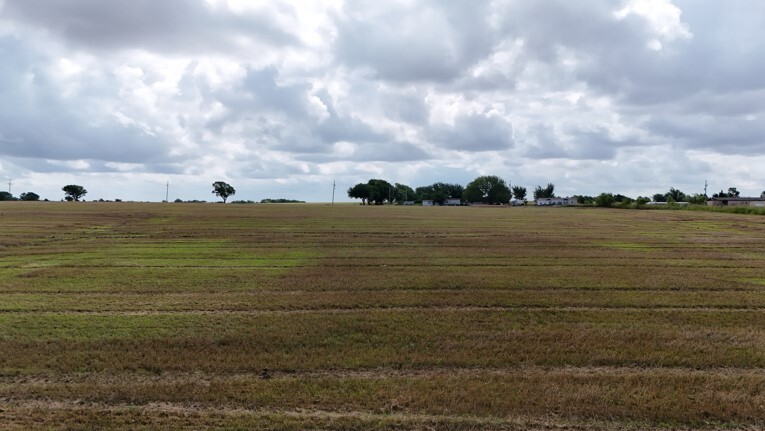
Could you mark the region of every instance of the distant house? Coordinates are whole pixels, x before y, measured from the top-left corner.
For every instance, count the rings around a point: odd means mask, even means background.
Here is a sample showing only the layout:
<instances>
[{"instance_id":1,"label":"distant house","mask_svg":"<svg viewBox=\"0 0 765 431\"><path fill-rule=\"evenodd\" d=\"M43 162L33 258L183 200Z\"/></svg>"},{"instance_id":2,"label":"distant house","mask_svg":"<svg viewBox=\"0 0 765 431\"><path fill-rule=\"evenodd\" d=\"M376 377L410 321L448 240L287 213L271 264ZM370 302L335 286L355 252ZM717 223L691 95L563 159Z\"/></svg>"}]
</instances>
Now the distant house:
<instances>
[{"instance_id":1,"label":"distant house","mask_svg":"<svg viewBox=\"0 0 765 431\"><path fill-rule=\"evenodd\" d=\"M744 206L761 207L765 207L765 198L761 197L714 197L707 201L707 206Z\"/></svg>"},{"instance_id":2,"label":"distant house","mask_svg":"<svg viewBox=\"0 0 765 431\"><path fill-rule=\"evenodd\" d=\"M432 200L423 200L422 202L422 206L437 206L441 205L450 206L460 206L462 202L461 203L461 199L457 198L454 199L450 198L451 199L446 199L443 204L438 204L436 201Z\"/></svg>"},{"instance_id":3,"label":"distant house","mask_svg":"<svg viewBox=\"0 0 765 431\"><path fill-rule=\"evenodd\" d=\"M540 198L536 200L536 206L555 206L574 205L578 204L576 197L565 197L563 198Z\"/></svg>"},{"instance_id":4,"label":"distant house","mask_svg":"<svg viewBox=\"0 0 765 431\"><path fill-rule=\"evenodd\" d=\"M411 206L415 205L415 201L404 201L403 204L405 206Z\"/></svg>"}]
</instances>

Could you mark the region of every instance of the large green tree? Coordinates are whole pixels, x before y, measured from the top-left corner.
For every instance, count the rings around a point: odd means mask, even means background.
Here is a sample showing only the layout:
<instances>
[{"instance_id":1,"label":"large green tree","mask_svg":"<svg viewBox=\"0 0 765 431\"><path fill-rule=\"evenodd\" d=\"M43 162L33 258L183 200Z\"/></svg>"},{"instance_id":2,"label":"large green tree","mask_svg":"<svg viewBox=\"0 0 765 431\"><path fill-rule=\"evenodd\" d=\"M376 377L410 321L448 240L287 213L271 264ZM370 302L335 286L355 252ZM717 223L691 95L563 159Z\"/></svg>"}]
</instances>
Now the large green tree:
<instances>
[{"instance_id":1,"label":"large green tree","mask_svg":"<svg viewBox=\"0 0 765 431\"><path fill-rule=\"evenodd\" d=\"M212 184L213 189L212 193L219 197L223 199L223 203L225 204L228 198L236 193L234 187L225 182L221 181L217 181Z\"/></svg>"},{"instance_id":2,"label":"large green tree","mask_svg":"<svg viewBox=\"0 0 765 431\"><path fill-rule=\"evenodd\" d=\"M67 185L61 188L63 192L64 190L65 196L66 201L78 201L87 194L87 190L83 186L77 185Z\"/></svg>"},{"instance_id":3,"label":"large green tree","mask_svg":"<svg viewBox=\"0 0 765 431\"><path fill-rule=\"evenodd\" d=\"M0 201L14 201L15 199L13 195L10 192L0 191Z\"/></svg>"},{"instance_id":4,"label":"large green tree","mask_svg":"<svg viewBox=\"0 0 765 431\"><path fill-rule=\"evenodd\" d=\"M445 203L446 199L462 199L464 188L461 184L437 182L431 185L419 187L416 189L417 195L420 200L433 200L435 203L440 205Z\"/></svg>"},{"instance_id":5,"label":"large green tree","mask_svg":"<svg viewBox=\"0 0 765 431\"><path fill-rule=\"evenodd\" d=\"M25 192L27 193L22 193L20 196L20 200L25 201L39 201L41 197L37 194L33 192Z\"/></svg>"},{"instance_id":6,"label":"large green tree","mask_svg":"<svg viewBox=\"0 0 765 431\"><path fill-rule=\"evenodd\" d=\"M373 204L380 205L387 201L391 203L397 199L396 197L397 189L387 181L379 179L370 179L366 184L360 183L348 189L348 197L356 199L362 199L362 204Z\"/></svg>"},{"instance_id":7,"label":"large green tree","mask_svg":"<svg viewBox=\"0 0 765 431\"><path fill-rule=\"evenodd\" d=\"M517 199L521 201L525 200L527 195L527 189L526 187L518 186L512 186L512 195Z\"/></svg>"},{"instance_id":8,"label":"large green tree","mask_svg":"<svg viewBox=\"0 0 765 431\"><path fill-rule=\"evenodd\" d=\"M534 191L533 195L535 200L542 198L555 198L554 189L554 184L548 183L546 187L537 186Z\"/></svg>"},{"instance_id":9,"label":"large green tree","mask_svg":"<svg viewBox=\"0 0 765 431\"><path fill-rule=\"evenodd\" d=\"M370 194L368 185L363 183L358 183L348 189L347 193L349 198L356 199L361 199L362 205L366 205Z\"/></svg>"},{"instance_id":10,"label":"large green tree","mask_svg":"<svg viewBox=\"0 0 765 431\"><path fill-rule=\"evenodd\" d=\"M411 201L415 200L416 196L416 192L410 186L398 183L395 183L394 188L394 194L393 199L397 202L402 203L406 201Z\"/></svg>"},{"instance_id":11,"label":"large green tree","mask_svg":"<svg viewBox=\"0 0 765 431\"><path fill-rule=\"evenodd\" d=\"M465 202L480 202L488 204L492 204L507 203L510 199L511 193L509 188L504 180L496 176L479 176L465 187L462 197Z\"/></svg>"},{"instance_id":12,"label":"large green tree","mask_svg":"<svg viewBox=\"0 0 765 431\"><path fill-rule=\"evenodd\" d=\"M369 202L373 202L377 205L382 205L386 200L390 203L394 200L393 187L389 182L381 179L370 179L367 184L368 184L370 193Z\"/></svg>"}]
</instances>

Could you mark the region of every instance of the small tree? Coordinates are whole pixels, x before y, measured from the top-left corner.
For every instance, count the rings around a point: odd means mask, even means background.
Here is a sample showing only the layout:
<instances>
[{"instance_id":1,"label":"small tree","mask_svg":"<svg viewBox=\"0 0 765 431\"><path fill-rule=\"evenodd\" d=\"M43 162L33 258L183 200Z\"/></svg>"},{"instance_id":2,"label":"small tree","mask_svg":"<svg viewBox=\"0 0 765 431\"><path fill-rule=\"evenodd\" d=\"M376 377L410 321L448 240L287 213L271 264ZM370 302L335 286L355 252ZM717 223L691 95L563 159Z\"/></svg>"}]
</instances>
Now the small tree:
<instances>
[{"instance_id":1,"label":"small tree","mask_svg":"<svg viewBox=\"0 0 765 431\"><path fill-rule=\"evenodd\" d=\"M77 185L67 185L61 188L65 193L65 199L68 201L78 201L87 194L87 190L83 186Z\"/></svg>"},{"instance_id":2,"label":"small tree","mask_svg":"<svg viewBox=\"0 0 765 431\"><path fill-rule=\"evenodd\" d=\"M26 193L22 193L20 196L20 200L25 201L39 201L41 197L37 194L33 192L28 192Z\"/></svg>"},{"instance_id":3,"label":"small tree","mask_svg":"<svg viewBox=\"0 0 765 431\"><path fill-rule=\"evenodd\" d=\"M610 193L602 193L596 197L594 201L595 205L599 207L609 207L613 205L616 201L614 195Z\"/></svg>"},{"instance_id":4,"label":"small tree","mask_svg":"<svg viewBox=\"0 0 765 431\"><path fill-rule=\"evenodd\" d=\"M695 194L691 196L686 196L687 200L690 204L699 205L704 205L708 199L707 195L701 194Z\"/></svg>"},{"instance_id":5,"label":"small tree","mask_svg":"<svg viewBox=\"0 0 765 431\"><path fill-rule=\"evenodd\" d=\"M14 201L15 199L11 193L3 191L1 191L0 194L0 201Z\"/></svg>"},{"instance_id":6,"label":"small tree","mask_svg":"<svg viewBox=\"0 0 765 431\"><path fill-rule=\"evenodd\" d=\"M639 196L635 201L636 206L638 207L642 207L647 204L651 200L647 197L645 197Z\"/></svg>"},{"instance_id":7,"label":"small tree","mask_svg":"<svg viewBox=\"0 0 765 431\"><path fill-rule=\"evenodd\" d=\"M673 188L671 188L667 194L666 192L666 196L668 203L669 201L676 202L683 202L687 200L687 196L681 191L677 189Z\"/></svg>"},{"instance_id":8,"label":"small tree","mask_svg":"<svg viewBox=\"0 0 765 431\"><path fill-rule=\"evenodd\" d=\"M527 189L526 187L518 186L512 186L512 193L515 198L521 201L525 201L527 194Z\"/></svg>"},{"instance_id":9,"label":"small tree","mask_svg":"<svg viewBox=\"0 0 765 431\"><path fill-rule=\"evenodd\" d=\"M236 192L234 188L226 182L221 181L217 181L212 184L213 189L212 193L219 197L223 199L223 203L225 204L228 197L234 195Z\"/></svg>"}]
</instances>

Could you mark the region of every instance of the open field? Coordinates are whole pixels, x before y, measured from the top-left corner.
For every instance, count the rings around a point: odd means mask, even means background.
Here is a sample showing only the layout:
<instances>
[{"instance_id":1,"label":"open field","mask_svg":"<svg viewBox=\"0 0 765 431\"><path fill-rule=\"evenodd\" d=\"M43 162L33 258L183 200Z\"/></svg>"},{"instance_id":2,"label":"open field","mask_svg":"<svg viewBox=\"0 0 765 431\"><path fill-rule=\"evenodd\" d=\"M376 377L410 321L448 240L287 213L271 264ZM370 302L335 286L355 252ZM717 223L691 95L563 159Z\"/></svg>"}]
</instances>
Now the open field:
<instances>
[{"instance_id":1,"label":"open field","mask_svg":"<svg viewBox=\"0 0 765 431\"><path fill-rule=\"evenodd\" d=\"M364 207L357 205L256 205L2 202L0 214L0 429L163 429L168 428L382 430L435 429L708 429L765 427L765 217L707 212L614 210L573 208L482 208Z\"/></svg>"}]
</instances>

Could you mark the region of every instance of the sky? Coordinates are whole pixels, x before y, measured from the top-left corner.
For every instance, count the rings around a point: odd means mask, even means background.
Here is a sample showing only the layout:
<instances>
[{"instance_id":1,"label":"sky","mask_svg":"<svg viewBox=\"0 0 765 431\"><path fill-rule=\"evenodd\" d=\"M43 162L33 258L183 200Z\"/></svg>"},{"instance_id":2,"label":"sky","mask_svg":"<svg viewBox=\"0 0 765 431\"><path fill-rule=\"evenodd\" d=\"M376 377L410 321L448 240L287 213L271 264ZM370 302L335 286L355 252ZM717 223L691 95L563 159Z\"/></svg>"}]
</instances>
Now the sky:
<instances>
[{"instance_id":1,"label":"sky","mask_svg":"<svg viewBox=\"0 0 765 431\"><path fill-rule=\"evenodd\" d=\"M335 182L337 201L347 201L348 187L374 177L415 187L441 182L466 184L479 175L496 175L530 190L553 182L557 195L595 195L606 192L646 196L676 188L688 194L719 191L734 186L747 197L765 191L765 2L758 0L411 0L294 0L0 0L0 191L11 182L13 195L31 191L51 200L61 200L63 185L78 184L89 190L86 199L160 200L216 200L210 184L224 180L236 188L234 199L288 198L315 202L330 202Z\"/></svg>"}]
</instances>

